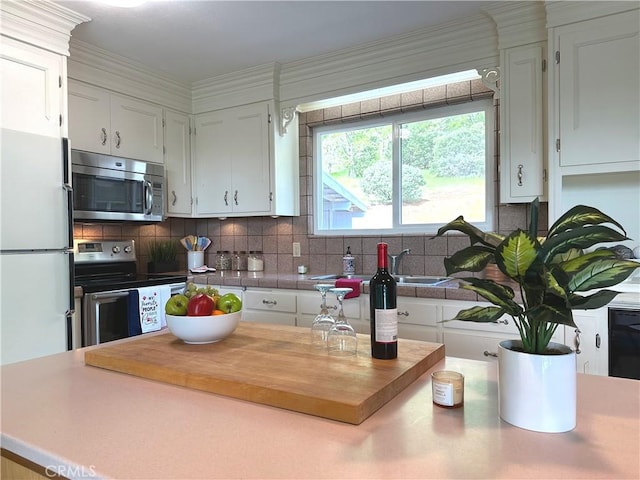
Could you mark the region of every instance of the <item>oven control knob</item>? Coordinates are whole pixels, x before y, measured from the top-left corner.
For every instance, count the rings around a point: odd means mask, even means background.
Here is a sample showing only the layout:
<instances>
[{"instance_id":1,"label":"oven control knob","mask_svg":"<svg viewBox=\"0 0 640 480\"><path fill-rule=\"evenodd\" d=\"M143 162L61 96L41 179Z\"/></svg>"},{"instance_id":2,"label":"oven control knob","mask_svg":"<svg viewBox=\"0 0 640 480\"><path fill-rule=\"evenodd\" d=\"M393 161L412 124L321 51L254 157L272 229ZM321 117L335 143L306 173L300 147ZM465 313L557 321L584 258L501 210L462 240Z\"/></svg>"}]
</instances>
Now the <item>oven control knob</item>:
<instances>
[{"instance_id":1,"label":"oven control knob","mask_svg":"<svg viewBox=\"0 0 640 480\"><path fill-rule=\"evenodd\" d=\"M132 247L130 246L126 246L124 247L124 251L126 254L130 254L132 251Z\"/></svg>"},{"instance_id":2,"label":"oven control knob","mask_svg":"<svg viewBox=\"0 0 640 480\"><path fill-rule=\"evenodd\" d=\"M116 245L112 247L112 251L115 255L116 254L120 253L120 247Z\"/></svg>"}]
</instances>

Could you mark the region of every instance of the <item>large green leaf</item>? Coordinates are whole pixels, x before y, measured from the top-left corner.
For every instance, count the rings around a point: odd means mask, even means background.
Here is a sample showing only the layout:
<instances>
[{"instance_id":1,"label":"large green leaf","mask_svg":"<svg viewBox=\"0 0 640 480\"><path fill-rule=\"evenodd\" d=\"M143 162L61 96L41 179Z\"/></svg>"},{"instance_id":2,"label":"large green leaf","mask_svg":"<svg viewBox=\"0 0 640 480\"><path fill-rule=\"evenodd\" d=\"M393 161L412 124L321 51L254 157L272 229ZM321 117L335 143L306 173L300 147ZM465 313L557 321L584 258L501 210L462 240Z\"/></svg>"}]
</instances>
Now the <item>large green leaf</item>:
<instances>
[{"instance_id":1,"label":"large green leaf","mask_svg":"<svg viewBox=\"0 0 640 480\"><path fill-rule=\"evenodd\" d=\"M587 226L582 228L564 231L552 237L548 237L542 245L541 257L545 263L549 262L557 255L566 252L572 248L584 249L602 242L616 242L628 240L626 236L608 227L598 225L596 226Z\"/></svg>"},{"instance_id":2,"label":"large green leaf","mask_svg":"<svg viewBox=\"0 0 640 480\"><path fill-rule=\"evenodd\" d=\"M568 287L571 292L592 290L614 286L623 281L631 275L635 269L639 268L640 264L632 261L606 258L604 259L595 258L589 263L583 264L581 269L571 272Z\"/></svg>"},{"instance_id":3,"label":"large green leaf","mask_svg":"<svg viewBox=\"0 0 640 480\"><path fill-rule=\"evenodd\" d=\"M529 318L534 319L538 322L555 323L576 327L573 318L572 310L566 306L564 302L559 299L555 302L547 301L547 302L536 306L526 312L526 314Z\"/></svg>"},{"instance_id":4,"label":"large green leaf","mask_svg":"<svg viewBox=\"0 0 640 480\"><path fill-rule=\"evenodd\" d=\"M603 248L567 260L559 263L559 267L568 274L572 274L581 270L587 265L592 263L597 260L602 259L617 259L617 255L610 249Z\"/></svg>"},{"instance_id":5,"label":"large green leaf","mask_svg":"<svg viewBox=\"0 0 640 480\"><path fill-rule=\"evenodd\" d=\"M477 272L483 270L489 262L493 260L494 256L494 250L493 248L480 245L473 245L457 252L450 257L444 259L444 264L447 275L463 271Z\"/></svg>"},{"instance_id":6,"label":"large green leaf","mask_svg":"<svg viewBox=\"0 0 640 480\"><path fill-rule=\"evenodd\" d=\"M505 312L501 307L485 307L475 306L468 309L459 311L454 318L443 320L443 322L458 320L478 322L483 323L493 323L503 316Z\"/></svg>"},{"instance_id":7,"label":"large green leaf","mask_svg":"<svg viewBox=\"0 0 640 480\"><path fill-rule=\"evenodd\" d=\"M510 277L515 279L519 282L523 281L526 273L530 266L536 261L537 255L537 250L541 247L535 238L521 230L516 230L510 235L496 248L495 257L497 266Z\"/></svg>"},{"instance_id":8,"label":"large green leaf","mask_svg":"<svg viewBox=\"0 0 640 480\"><path fill-rule=\"evenodd\" d=\"M608 290L601 290L589 296L571 295L569 297L569 301L572 309L582 309L587 310L600 308L610 303L620 292Z\"/></svg>"},{"instance_id":9,"label":"large green leaf","mask_svg":"<svg viewBox=\"0 0 640 480\"><path fill-rule=\"evenodd\" d=\"M548 232L547 238L551 237L565 231L576 228L580 228L589 225L598 225L604 223L610 223L618 227L626 234L624 228L616 221L599 210L593 207L581 205L577 205L566 212L552 225Z\"/></svg>"},{"instance_id":10,"label":"large green leaf","mask_svg":"<svg viewBox=\"0 0 640 480\"><path fill-rule=\"evenodd\" d=\"M437 232L436 237L440 237L449 231L458 231L467 235L470 239L472 245L476 243L481 243L490 247L496 247L504 238L504 236L493 232L484 232L478 228L464 220L463 216L459 216L459 217L440 228Z\"/></svg>"},{"instance_id":11,"label":"large green leaf","mask_svg":"<svg viewBox=\"0 0 640 480\"><path fill-rule=\"evenodd\" d=\"M475 278L475 277L460 278L468 283L461 287L475 292L495 305L499 306L507 313L513 316L517 316L521 314L523 310L513 299L515 294L510 287L499 284L491 280Z\"/></svg>"}]
</instances>

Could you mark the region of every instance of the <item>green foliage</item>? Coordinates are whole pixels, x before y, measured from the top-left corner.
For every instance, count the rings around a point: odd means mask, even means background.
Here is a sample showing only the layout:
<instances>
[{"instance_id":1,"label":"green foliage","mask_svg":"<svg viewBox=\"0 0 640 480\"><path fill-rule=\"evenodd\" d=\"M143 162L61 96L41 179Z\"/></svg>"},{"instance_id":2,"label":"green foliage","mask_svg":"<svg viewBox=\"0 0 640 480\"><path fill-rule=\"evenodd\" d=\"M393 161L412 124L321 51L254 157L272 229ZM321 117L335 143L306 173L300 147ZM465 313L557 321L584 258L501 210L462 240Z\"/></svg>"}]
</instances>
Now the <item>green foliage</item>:
<instances>
[{"instance_id":1,"label":"green foliage","mask_svg":"<svg viewBox=\"0 0 640 480\"><path fill-rule=\"evenodd\" d=\"M159 263L166 262L172 262L176 260L178 252L178 243L173 240L154 240L149 243L148 248L149 256L151 261Z\"/></svg>"},{"instance_id":2,"label":"green foliage","mask_svg":"<svg viewBox=\"0 0 640 480\"><path fill-rule=\"evenodd\" d=\"M517 285L523 304L515 302L515 294L510 285L503 285L491 280L470 277L460 278L465 282L461 287L473 291L496 306L487 308L475 307L459 312L454 319L479 322L494 322L504 314L511 315L518 329L525 351L531 353L544 353L550 340L559 324L575 327L572 309L597 309L607 304L619 293L605 289L624 281L640 265L634 261L619 260L611 250L601 249L582 255L575 256L575 250L587 248L600 243L627 241L626 233L620 224L595 208L581 205L574 207L557 220L543 239L536 238L539 203L537 199L531 205L531 222L527 232L519 229L506 236L483 232L460 217L439 229L437 236L441 236L450 231L458 231L470 237L471 245L446 258L444 264L448 275L459 272L479 272L492 262ZM597 289L597 293L585 296L574 293ZM602 225L603 223L611 224L621 231Z\"/></svg>"},{"instance_id":3,"label":"green foliage","mask_svg":"<svg viewBox=\"0 0 640 480\"><path fill-rule=\"evenodd\" d=\"M373 203L384 204L388 204L392 202L392 165L391 161L379 161L372 166L366 169L363 174L362 188L363 192L369 196ZM402 197L404 202L410 202L420 200L422 196L422 188L425 184L424 178L421 171L415 167L409 165L403 166L402 179Z\"/></svg>"}]
</instances>

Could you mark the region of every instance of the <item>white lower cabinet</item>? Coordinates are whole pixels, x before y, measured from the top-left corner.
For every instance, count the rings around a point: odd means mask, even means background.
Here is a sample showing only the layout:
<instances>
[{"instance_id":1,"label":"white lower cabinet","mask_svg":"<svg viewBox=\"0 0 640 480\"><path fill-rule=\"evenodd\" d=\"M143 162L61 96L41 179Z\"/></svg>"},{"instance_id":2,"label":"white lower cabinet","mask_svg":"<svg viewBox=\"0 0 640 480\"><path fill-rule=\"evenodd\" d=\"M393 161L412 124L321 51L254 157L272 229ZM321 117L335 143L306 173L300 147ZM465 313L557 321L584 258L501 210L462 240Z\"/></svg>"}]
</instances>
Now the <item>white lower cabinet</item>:
<instances>
[{"instance_id":1,"label":"white lower cabinet","mask_svg":"<svg viewBox=\"0 0 640 480\"><path fill-rule=\"evenodd\" d=\"M574 321L579 329L579 334L574 327L565 326L564 331L566 345L576 351L577 367L577 372L597 375L608 376L608 308L604 307L596 310L577 311L573 310Z\"/></svg>"},{"instance_id":2,"label":"white lower cabinet","mask_svg":"<svg viewBox=\"0 0 640 480\"><path fill-rule=\"evenodd\" d=\"M455 320L444 322L443 339L446 349L446 355L478 360L489 360L497 358L498 344L504 340L520 339L519 332L512 318L505 314L497 323L485 323ZM488 303L468 301L443 301L443 320L454 318L459 311L475 306L490 306ZM564 343L564 332L559 327L552 338L553 342Z\"/></svg>"},{"instance_id":3,"label":"white lower cabinet","mask_svg":"<svg viewBox=\"0 0 640 480\"><path fill-rule=\"evenodd\" d=\"M290 291L286 291L275 289L257 289L248 289L244 292L243 305L244 312L243 317L243 321L248 321L296 326L296 301L297 293Z\"/></svg>"}]
</instances>

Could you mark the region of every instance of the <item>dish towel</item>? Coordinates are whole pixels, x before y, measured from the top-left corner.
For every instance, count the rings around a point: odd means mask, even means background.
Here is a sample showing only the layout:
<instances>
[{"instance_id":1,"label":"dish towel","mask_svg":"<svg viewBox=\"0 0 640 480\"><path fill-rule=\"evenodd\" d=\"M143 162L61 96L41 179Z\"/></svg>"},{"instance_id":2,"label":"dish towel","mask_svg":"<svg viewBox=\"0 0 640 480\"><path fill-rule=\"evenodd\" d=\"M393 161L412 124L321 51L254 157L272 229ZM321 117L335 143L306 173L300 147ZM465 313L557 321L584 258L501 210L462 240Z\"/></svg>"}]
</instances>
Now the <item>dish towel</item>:
<instances>
[{"instance_id":1,"label":"dish towel","mask_svg":"<svg viewBox=\"0 0 640 480\"><path fill-rule=\"evenodd\" d=\"M351 288L354 290L346 295L345 294L345 299L357 297L360 295L361 288L361 284L362 280L356 279L351 279L346 278L342 279L337 279L335 282L335 288Z\"/></svg>"},{"instance_id":2,"label":"dish towel","mask_svg":"<svg viewBox=\"0 0 640 480\"><path fill-rule=\"evenodd\" d=\"M137 293L137 303L138 311L137 322L140 329L140 333L147 333L159 330L167 325L164 311L164 307L171 294L170 286L160 285L159 286L145 287L131 291ZM130 322L129 330L133 330ZM136 295L129 295L135 297Z\"/></svg>"}]
</instances>

